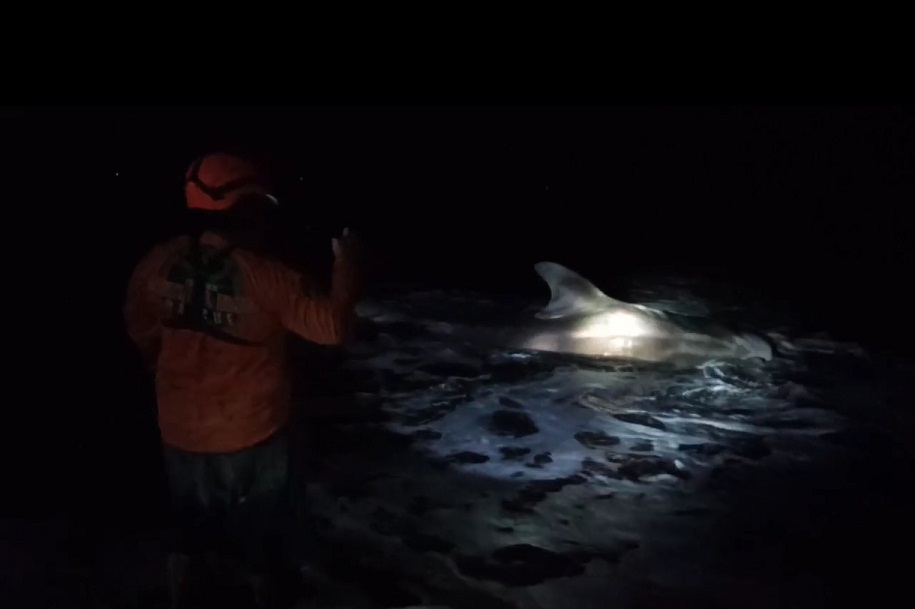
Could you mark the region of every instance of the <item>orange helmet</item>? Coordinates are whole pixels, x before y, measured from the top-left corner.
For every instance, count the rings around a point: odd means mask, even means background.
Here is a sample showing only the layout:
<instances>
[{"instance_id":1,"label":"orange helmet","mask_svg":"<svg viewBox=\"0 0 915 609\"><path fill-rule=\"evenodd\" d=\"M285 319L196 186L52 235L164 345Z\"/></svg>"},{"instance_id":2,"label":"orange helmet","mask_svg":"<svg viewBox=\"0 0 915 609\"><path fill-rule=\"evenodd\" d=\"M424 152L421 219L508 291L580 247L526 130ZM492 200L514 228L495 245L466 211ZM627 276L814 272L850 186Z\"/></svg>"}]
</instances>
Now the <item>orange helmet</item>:
<instances>
[{"instance_id":1,"label":"orange helmet","mask_svg":"<svg viewBox=\"0 0 915 609\"><path fill-rule=\"evenodd\" d=\"M194 161L188 169L185 178L185 196L189 208L213 211L222 211L230 208L244 195L255 193L262 194L275 204L278 200L267 191L265 178L254 164L240 157L228 153L214 152L203 156Z\"/></svg>"}]
</instances>

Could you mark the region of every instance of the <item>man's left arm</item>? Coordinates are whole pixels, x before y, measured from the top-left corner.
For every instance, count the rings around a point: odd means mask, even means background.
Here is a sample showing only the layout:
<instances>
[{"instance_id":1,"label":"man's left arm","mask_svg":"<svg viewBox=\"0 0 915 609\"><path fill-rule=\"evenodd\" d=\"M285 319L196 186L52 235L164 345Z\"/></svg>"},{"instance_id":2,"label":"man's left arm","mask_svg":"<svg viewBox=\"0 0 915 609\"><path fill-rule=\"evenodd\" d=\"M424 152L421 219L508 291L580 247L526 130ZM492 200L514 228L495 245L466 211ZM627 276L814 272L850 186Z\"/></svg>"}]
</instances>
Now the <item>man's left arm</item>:
<instances>
[{"instance_id":1,"label":"man's left arm","mask_svg":"<svg viewBox=\"0 0 915 609\"><path fill-rule=\"evenodd\" d=\"M128 335L137 347L146 366L154 373L160 348L161 334L161 326L158 307L148 287L151 278L150 269L151 265L148 259L141 262L134 271L128 283L124 310L124 315Z\"/></svg>"}]
</instances>

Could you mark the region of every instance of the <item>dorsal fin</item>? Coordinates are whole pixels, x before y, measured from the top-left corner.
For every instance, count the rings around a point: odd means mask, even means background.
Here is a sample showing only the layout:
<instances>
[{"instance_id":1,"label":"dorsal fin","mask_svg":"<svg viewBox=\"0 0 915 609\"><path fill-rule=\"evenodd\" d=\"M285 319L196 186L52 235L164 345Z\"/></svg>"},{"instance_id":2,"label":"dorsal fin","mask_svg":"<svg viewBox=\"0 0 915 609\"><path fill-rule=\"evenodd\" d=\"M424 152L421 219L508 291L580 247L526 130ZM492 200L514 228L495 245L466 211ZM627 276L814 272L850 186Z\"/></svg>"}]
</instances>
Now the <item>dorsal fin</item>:
<instances>
[{"instance_id":1,"label":"dorsal fin","mask_svg":"<svg viewBox=\"0 0 915 609\"><path fill-rule=\"evenodd\" d=\"M589 281L571 270L557 263L551 262L540 262L535 265L535 270L549 286L551 293L551 299L547 306L534 316L541 319L552 319L595 312L604 309L608 306L624 304L604 294Z\"/></svg>"}]
</instances>

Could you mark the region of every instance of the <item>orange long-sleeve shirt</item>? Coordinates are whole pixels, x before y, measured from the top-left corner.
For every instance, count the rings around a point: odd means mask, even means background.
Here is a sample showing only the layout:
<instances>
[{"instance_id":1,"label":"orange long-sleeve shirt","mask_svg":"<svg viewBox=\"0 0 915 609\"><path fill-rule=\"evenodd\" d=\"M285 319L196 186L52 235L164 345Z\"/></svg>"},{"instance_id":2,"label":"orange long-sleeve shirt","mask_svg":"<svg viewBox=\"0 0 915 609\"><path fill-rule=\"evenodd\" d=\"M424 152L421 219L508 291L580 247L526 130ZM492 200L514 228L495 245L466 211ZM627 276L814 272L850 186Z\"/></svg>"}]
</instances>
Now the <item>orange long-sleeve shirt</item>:
<instances>
[{"instance_id":1,"label":"orange long-sleeve shirt","mask_svg":"<svg viewBox=\"0 0 915 609\"><path fill-rule=\"evenodd\" d=\"M284 426L290 417L290 389L285 350L285 334L289 331L317 344L334 345L342 343L352 327L359 284L355 269L343 259L335 260L332 291L327 297L308 294L302 275L277 262L241 249L232 250L225 260L218 285L208 284L207 305L209 319L223 332L250 344L237 344L191 329L173 328L170 323L191 301L184 267L191 241L185 236L156 246L140 261L129 282L124 312L129 335L150 362L155 364L159 427L165 443L185 450L199 452L230 452L253 446ZM217 252L228 245L221 237L208 232L200 239L201 246Z\"/></svg>"}]
</instances>

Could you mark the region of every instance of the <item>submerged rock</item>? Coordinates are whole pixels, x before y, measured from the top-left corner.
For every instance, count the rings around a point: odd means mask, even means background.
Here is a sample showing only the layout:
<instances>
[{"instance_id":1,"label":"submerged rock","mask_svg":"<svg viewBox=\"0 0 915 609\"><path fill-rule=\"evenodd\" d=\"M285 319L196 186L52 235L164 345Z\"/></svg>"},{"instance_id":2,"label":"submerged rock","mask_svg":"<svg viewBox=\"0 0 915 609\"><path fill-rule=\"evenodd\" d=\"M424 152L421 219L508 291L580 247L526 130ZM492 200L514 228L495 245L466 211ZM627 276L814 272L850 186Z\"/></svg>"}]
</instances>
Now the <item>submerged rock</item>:
<instances>
[{"instance_id":1,"label":"submerged rock","mask_svg":"<svg viewBox=\"0 0 915 609\"><path fill-rule=\"evenodd\" d=\"M489 429L495 434L501 436L509 436L518 438L538 433L539 429L530 416L523 412L507 410L498 410L490 416Z\"/></svg>"},{"instance_id":2,"label":"submerged rock","mask_svg":"<svg viewBox=\"0 0 915 609\"><path fill-rule=\"evenodd\" d=\"M594 448L610 446L619 444L621 441L619 437L609 435L601 431L583 431L575 434L574 437L579 443L589 448Z\"/></svg>"},{"instance_id":3,"label":"submerged rock","mask_svg":"<svg viewBox=\"0 0 915 609\"><path fill-rule=\"evenodd\" d=\"M499 450L502 455L503 460L517 460L531 452L531 449L526 447L514 447L504 446L499 448Z\"/></svg>"}]
</instances>

